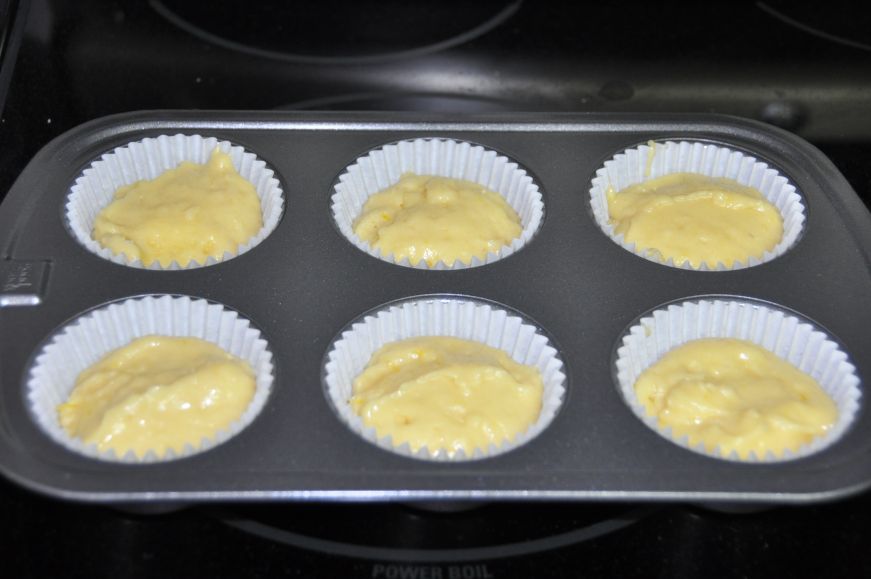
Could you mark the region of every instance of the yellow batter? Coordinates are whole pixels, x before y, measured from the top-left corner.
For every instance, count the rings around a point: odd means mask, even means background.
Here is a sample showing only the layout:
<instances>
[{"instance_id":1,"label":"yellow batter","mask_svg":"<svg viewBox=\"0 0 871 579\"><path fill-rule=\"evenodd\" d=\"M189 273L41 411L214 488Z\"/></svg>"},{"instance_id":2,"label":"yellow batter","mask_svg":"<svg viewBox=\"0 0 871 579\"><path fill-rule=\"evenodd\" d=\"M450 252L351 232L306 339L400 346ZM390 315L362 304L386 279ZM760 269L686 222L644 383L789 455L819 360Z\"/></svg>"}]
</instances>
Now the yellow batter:
<instances>
[{"instance_id":1,"label":"yellow batter","mask_svg":"<svg viewBox=\"0 0 871 579\"><path fill-rule=\"evenodd\" d=\"M787 450L795 451L830 429L837 420L838 411L833 401L815 380L767 350L746 341L733 339L702 339L689 342L669 352L660 360L641 374L635 384L637 397L649 415L656 417L662 427L671 427L676 437L688 436L691 445L703 444L709 452L719 445L724 456L734 451L742 458L747 459L753 450L760 459L769 451L779 457Z\"/></svg>"},{"instance_id":2,"label":"yellow batter","mask_svg":"<svg viewBox=\"0 0 871 579\"><path fill-rule=\"evenodd\" d=\"M626 240L666 261L670 258L679 265L687 261L697 269L703 262L713 266L720 262L730 268L736 260L746 264L750 257L762 258L765 252L773 249L781 240L783 233L783 220L777 208L766 200L758 190L742 185L733 180L688 173L676 173L639 183L617 192L610 189L607 193L610 220L617 234L623 234Z\"/></svg>"},{"instance_id":3,"label":"yellow batter","mask_svg":"<svg viewBox=\"0 0 871 579\"><path fill-rule=\"evenodd\" d=\"M69 435L97 445L100 451L113 450L120 456L131 450L140 458L149 450L153 450L160 456L170 449L182 451L186 442L197 448L203 438L210 438L226 428L243 414L253 396L255 388L254 372L248 363L227 353L216 345L196 338L184 338L150 335L138 339L109 353L95 364L80 373L68 401L58 407L60 423Z\"/></svg>"},{"instance_id":4,"label":"yellow batter","mask_svg":"<svg viewBox=\"0 0 871 579\"><path fill-rule=\"evenodd\" d=\"M157 261L165 268L175 261L184 266L193 260L203 264L209 256L219 260L226 253L235 254L238 248L262 228L261 205L254 186L237 173L228 154L215 149L206 165L185 162L152 180L144 180L119 188L114 195L114 200L96 216L92 238L115 254L125 254L130 261L141 260L145 266Z\"/></svg>"},{"instance_id":5,"label":"yellow batter","mask_svg":"<svg viewBox=\"0 0 871 579\"><path fill-rule=\"evenodd\" d=\"M452 457L462 448L469 457L476 448L485 449L492 443L498 445L526 431L538 418L542 403L543 384L538 368L518 364L502 351L477 342L447 337L422 337L391 343L376 352L363 372L355 379L350 404L367 426L374 427L379 437L391 435L396 447L407 442L414 452L426 446L432 454L442 448Z\"/></svg>"},{"instance_id":6,"label":"yellow batter","mask_svg":"<svg viewBox=\"0 0 871 579\"><path fill-rule=\"evenodd\" d=\"M408 173L402 176L397 184L369 197L354 225L354 232L363 240L386 255L393 254L398 262L407 257L412 265L424 260L430 267L441 261L449 265L458 260L469 265L473 257L484 259L488 253L496 253L522 233L519 216L501 195L473 182L432 176L421 176Z\"/></svg>"}]
</instances>

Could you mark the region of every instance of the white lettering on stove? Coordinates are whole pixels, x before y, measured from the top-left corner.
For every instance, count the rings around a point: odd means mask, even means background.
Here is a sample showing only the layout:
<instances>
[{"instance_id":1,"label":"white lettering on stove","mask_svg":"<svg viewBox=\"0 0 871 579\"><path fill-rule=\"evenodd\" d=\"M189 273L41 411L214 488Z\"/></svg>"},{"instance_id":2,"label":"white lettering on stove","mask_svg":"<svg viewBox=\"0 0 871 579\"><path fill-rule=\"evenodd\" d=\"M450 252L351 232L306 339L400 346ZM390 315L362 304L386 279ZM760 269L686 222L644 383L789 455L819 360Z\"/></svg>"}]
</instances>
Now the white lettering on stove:
<instances>
[{"instance_id":1,"label":"white lettering on stove","mask_svg":"<svg viewBox=\"0 0 871 579\"><path fill-rule=\"evenodd\" d=\"M444 567L429 565L378 564L372 566L371 579L494 579L495 577L485 564L453 565Z\"/></svg>"},{"instance_id":2,"label":"white lettering on stove","mask_svg":"<svg viewBox=\"0 0 871 579\"><path fill-rule=\"evenodd\" d=\"M480 564L473 565L468 565L452 566L448 567L448 579L489 579L495 577L489 571L486 565Z\"/></svg>"},{"instance_id":3,"label":"white lettering on stove","mask_svg":"<svg viewBox=\"0 0 871 579\"><path fill-rule=\"evenodd\" d=\"M442 568L438 566L422 565L375 564L372 569L371 577L374 579L445 579Z\"/></svg>"}]
</instances>

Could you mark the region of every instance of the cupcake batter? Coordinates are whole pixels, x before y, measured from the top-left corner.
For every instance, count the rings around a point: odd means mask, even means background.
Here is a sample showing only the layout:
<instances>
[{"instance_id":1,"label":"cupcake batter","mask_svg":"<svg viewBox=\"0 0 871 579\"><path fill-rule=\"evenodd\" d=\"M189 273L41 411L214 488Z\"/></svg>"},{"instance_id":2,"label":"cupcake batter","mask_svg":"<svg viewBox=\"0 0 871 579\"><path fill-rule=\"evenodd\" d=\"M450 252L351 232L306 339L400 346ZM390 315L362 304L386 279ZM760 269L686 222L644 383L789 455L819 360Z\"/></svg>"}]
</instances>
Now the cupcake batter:
<instances>
[{"instance_id":1,"label":"cupcake batter","mask_svg":"<svg viewBox=\"0 0 871 579\"><path fill-rule=\"evenodd\" d=\"M526 431L538 418L542 404L543 384L538 368L518 364L502 351L477 342L447 337L421 337L390 343L376 352L363 372L355 379L350 404L367 426L374 427L379 437L391 435L395 446L408 443L414 452L425 446L432 453L444 448L451 457L462 449L468 457L476 448L485 449L491 444L498 445Z\"/></svg>"},{"instance_id":2,"label":"cupcake batter","mask_svg":"<svg viewBox=\"0 0 871 579\"><path fill-rule=\"evenodd\" d=\"M209 257L221 259L225 253L235 254L238 247L257 233L262 227L261 205L254 186L237 173L229 156L216 148L205 165L185 162L152 180L143 180L117 189L112 202L100 211L95 220L92 235L93 239L116 254L124 254L130 261L141 260L146 267L155 261L167 268L174 260L183 266L193 261L203 264Z\"/></svg>"},{"instance_id":3,"label":"cupcake batter","mask_svg":"<svg viewBox=\"0 0 871 579\"><path fill-rule=\"evenodd\" d=\"M737 260L746 264L750 257L761 259L766 251L773 250L781 240L783 233L783 220L777 208L766 200L758 190L742 185L733 180L688 173L677 173L638 183L618 192L607 191L609 215L616 233L623 234L626 241L646 250L665 262L670 258L678 265L688 261L696 269L703 263L713 266L720 262L730 268Z\"/></svg>"},{"instance_id":4,"label":"cupcake batter","mask_svg":"<svg viewBox=\"0 0 871 579\"><path fill-rule=\"evenodd\" d=\"M725 456L734 451L742 458L747 459L752 451L761 458L769 451L779 457L787 450L795 451L830 429L837 420L838 411L833 401L815 380L767 350L747 341L732 339L701 339L689 342L671 351L640 375L635 384L636 396L649 415L657 417L660 426L671 427L675 437L688 436L691 445L703 444L708 451L713 451L718 445Z\"/></svg>"},{"instance_id":5,"label":"cupcake batter","mask_svg":"<svg viewBox=\"0 0 871 579\"><path fill-rule=\"evenodd\" d=\"M255 388L254 372L248 363L226 352L216 345L199 339L150 335L135 340L129 344L113 351L79 374L69 400L58 408L61 425L69 435L97 445L100 451L114 450L119 457L132 450L139 458L152 449L160 456L170 449L180 453L187 442L196 448L203 438L211 438L242 416L253 396Z\"/></svg>"},{"instance_id":6,"label":"cupcake batter","mask_svg":"<svg viewBox=\"0 0 871 579\"><path fill-rule=\"evenodd\" d=\"M395 185L371 196L364 205L362 212L354 224L354 232L363 240L386 255L393 254L397 261L408 258L412 265L424 260L430 267L441 261L450 266L457 260L469 265L474 257L484 260L488 253L496 253L522 233L519 216L501 195L474 182L431 176L421 176L408 173Z\"/></svg>"}]
</instances>

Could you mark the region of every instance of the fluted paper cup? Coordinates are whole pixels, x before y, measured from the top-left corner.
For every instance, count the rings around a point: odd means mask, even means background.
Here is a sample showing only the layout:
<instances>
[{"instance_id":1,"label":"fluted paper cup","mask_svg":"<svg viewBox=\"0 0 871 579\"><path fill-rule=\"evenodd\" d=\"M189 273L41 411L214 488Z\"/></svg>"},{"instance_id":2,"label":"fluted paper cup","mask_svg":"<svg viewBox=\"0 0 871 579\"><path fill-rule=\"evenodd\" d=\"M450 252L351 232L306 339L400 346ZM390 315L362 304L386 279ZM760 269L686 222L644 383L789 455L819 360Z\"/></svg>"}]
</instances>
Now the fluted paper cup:
<instances>
[{"instance_id":1,"label":"fluted paper cup","mask_svg":"<svg viewBox=\"0 0 871 579\"><path fill-rule=\"evenodd\" d=\"M440 461L461 461L488 457L503 453L526 443L542 432L553 420L564 398L566 379L561 358L547 337L533 324L516 314L484 301L462 296L423 296L390 304L353 322L332 344L325 359L324 378L327 395L341 420L352 430L371 443L403 455L421 459ZM540 371L543 383L542 407L536 422L513 439L466 454L461 450L450 456L446 449L422 447L415 453L407 443L395 444L390 435L379 437L374 428L368 427L349 405L354 379L363 371L374 352L388 343L422 336L445 336L474 341L505 351L515 362L536 367Z\"/></svg>"},{"instance_id":2,"label":"fluted paper cup","mask_svg":"<svg viewBox=\"0 0 871 579\"><path fill-rule=\"evenodd\" d=\"M595 221L607 236L628 251L652 261L676 268L721 271L739 269L760 265L781 255L793 246L802 233L805 220L805 207L801 196L791 182L775 168L745 152L714 144L695 141L668 141L651 143L625 150L606 162L596 173L590 188L590 201ZM609 189L618 192L632 185L674 173L693 173L715 178L733 179L742 185L757 189L781 214L784 229L782 239L772 250L764 252L762 259L750 256L745 262L737 261L731 264L719 263L703 263L696 269L689 262L675 263L673 258L662 259L652 248L641 248L625 240L623 234L618 234L610 221L607 196Z\"/></svg>"},{"instance_id":3,"label":"fluted paper cup","mask_svg":"<svg viewBox=\"0 0 871 579\"><path fill-rule=\"evenodd\" d=\"M83 315L64 326L41 348L30 371L27 386L27 398L34 419L48 436L71 451L102 460L129 463L166 461L201 452L216 446L236 435L252 422L265 405L270 392L273 379L272 353L261 333L237 313L218 304L184 296L163 295L132 298L105 306ZM180 453L170 449L163 453L155 450L138 457L132 450L120 457L113 451L102 452L94 445L68 435L59 422L58 406L67 401L79 373L95 363L108 353L138 338L152 334L175 337L192 337L211 342L230 354L250 363L255 375L255 392L244 413L226 429L215 433L212 437L189 441Z\"/></svg>"},{"instance_id":4,"label":"fluted paper cup","mask_svg":"<svg viewBox=\"0 0 871 579\"><path fill-rule=\"evenodd\" d=\"M835 442L845 433L855 418L861 396L858 376L847 355L835 341L812 323L770 305L746 299L699 299L666 306L644 316L625 333L616 354L615 370L618 387L633 413L652 429L664 437L690 450L723 459L748 462L773 462L791 460L821 451ZM670 428L660 425L656 417L649 415L637 397L634 386L639 376L668 352L688 342L706 338L730 338L744 340L766 349L816 380L838 408L838 421L829 431L794 452L788 449L781 453L769 451L762 457L753 453L743 460L735 451L726 455L718 449L706 449L703 443L692 445L687 436L675 437Z\"/></svg>"},{"instance_id":5,"label":"fluted paper cup","mask_svg":"<svg viewBox=\"0 0 871 579\"><path fill-rule=\"evenodd\" d=\"M173 270L194 268L211 265L242 255L261 242L277 227L284 205L284 194L272 170L252 153L227 141L218 141L215 137L176 134L143 139L115 149L92 163L75 182L67 199L66 216L69 228L76 240L91 252L112 262L132 267L156 270L168 269ZM115 190L138 181L155 179L164 172L176 168L183 160L205 165L215 147L229 155L237 172L254 186L261 205L262 228L233 252L226 252L218 261L211 256L203 263L193 260L185 264L174 262L165 268L157 261L145 265L139 260L132 260L123 254L115 254L92 238L94 224L98 213L113 200Z\"/></svg>"},{"instance_id":6,"label":"fluted paper cup","mask_svg":"<svg viewBox=\"0 0 871 579\"><path fill-rule=\"evenodd\" d=\"M515 162L496 152L468 142L444 139L415 139L387 145L374 150L359 158L342 173L334 187L332 202L333 216L340 232L360 250L385 261L408 267L439 270L468 268L484 265L511 255L523 247L538 231L544 215L544 206L541 192L529 174ZM472 181L500 194L520 217L522 233L496 253L490 253L482 259L475 257L468 264L458 260L450 264L440 261L431 267L423 260L411 264L407 258L397 261L392 254L386 255L355 234L352 227L370 196L396 184L404 173L420 174Z\"/></svg>"}]
</instances>

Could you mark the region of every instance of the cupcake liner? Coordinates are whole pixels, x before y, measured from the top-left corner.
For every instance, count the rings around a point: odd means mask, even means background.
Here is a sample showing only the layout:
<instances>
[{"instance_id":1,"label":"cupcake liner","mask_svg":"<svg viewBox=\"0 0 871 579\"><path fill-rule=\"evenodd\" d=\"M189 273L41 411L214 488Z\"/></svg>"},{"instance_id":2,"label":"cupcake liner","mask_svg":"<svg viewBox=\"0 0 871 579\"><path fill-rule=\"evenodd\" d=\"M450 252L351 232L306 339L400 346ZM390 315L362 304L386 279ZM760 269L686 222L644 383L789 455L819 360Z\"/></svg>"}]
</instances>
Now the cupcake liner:
<instances>
[{"instance_id":1,"label":"cupcake liner","mask_svg":"<svg viewBox=\"0 0 871 579\"><path fill-rule=\"evenodd\" d=\"M628 251L652 261L676 268L720 271L747 268L767 262L785 253L801 235L805 220L805 208L801 197L789 180L767 164L743 152L708 143L688 141L673 142L669 141L649 144L626 150L607 161L596 173L591 185L590 200L594 217L600 228L616 243ZM689 262L675 263L671 258L664 262L651 252L625 240L623 234L617 234L610 222L606 192L611 188L615 191L620 191L628 186L674 173L696 173L711 177L732 179L743 185L758 189L767 200L779 210L783 219L784 232L781 241L770 251L764 253L762 259L750 257L746 263L737 261L732 264L716 263L703 263L696 269Z\"/></svg>"},{"instance_id":2,"label":"cupcake liner","mask_svg":"<svg viewBox=\"0 0 871 579\"><path fill-rule=\"evenodd\" d=\"M484 265L511 255L525 245L536 233L543 219L544 207L541 193L529 174L516 163L493 151L467 142L441 139L415 139L388 145L374 150L359 158L342 173L334 187L332 210L335 221L342 234L359 249L377 258L403 266L424 269L460 269ZM353 230L353 223L360 214L365 203L370 196L397 183L402 175L408 172L423 175L431 175L472 181L500 194L517 213L520 218L522 229L521 234L497 253L489 253L483 260L476 257L468 264L457 259L452 265L440 261L431 267L423 260L413 264L406 258L397 261L392 254L386 255L357 236Z\"/></svg>"},{"instance_id":3,"label":"cupcake liner","mask_svg":"<svg viewBox=\"0 0 871 579\"><path fill-rule=\"evenodd\" d=\"M847 355L833 339L812 324L778 309L747 300L700 300L684 302L656 310L641 319L627 331L616 354L616 380L623 397L632 410L644 423L664 437L690 450L723 459L746 462L774 462L790 460L816 453L837 441L846 431L855 418L861 396L860 381ZM634 385L641 373L669 351L687 342L703 338L734 338L748 341L768 350L815 379L834 401L838 409L838 421L830 431L794 452L788 450L778 457L772 450L760 457L753 453L746 459L740 458L735 451L725 456L718 448L709 453L702 444L690 445L687 436L675 437L670 428L660 426L656 417L648 415L636 396Z\"/></svg>"},{"instance_id":4,"label":"cupcake liner","mask_svg":"<svg viewBox=\"0 0 871 579\"><path fill-rule=\"evenodd\" d=\"M390 305L355 322L332 344L325 361L324 378L327 395L341 420L367 441L405 456L436 461L464 461L497 455L524 444L538 435L551 423L564 398L566 377L557 351L537 328L517 315L476 299L462 297L430 296L407 300ZM505 441L500 445L491 444L488 448L478 448L469 456L461 450L450 457L445 449L431 449L424 447L413 453L408 443L395 446L390 435L379 438L373 428L367 427L349 405L353 381L364 369L374 352L388 343L420 336L445 336L476 341L504 351L518 363L535 366L540 370L544 386L541 411L536 422L513 440Z\"/></svg>"},{"instance_id":5,"label":"cupcake liner","mask_svg":"<svg viewBox=\"0 0 871 579\"><path fill-rule=\"evenodd\" d=\"M226 141L219 141L213 137L177 134L172 136L162 135L156 138L148 138L115 149L91 164L76 181L71 189L66 206L66 215L69 227L77 241L93 253L112 262L133 267L155 270L168 270L188 269L211 265L243 254L261 242L276 228L281 216L284 204L283 192L273 170L251 153ZM229 155L237 172L254 186L260 200L263 225L259 232L237 248L235 253L225 252L220 260L209 257L203 264L193 260L186 264L172 262L168 268L156 261L146 266L139 260L132 261L122 254L115 254L95 241L91 236L96 216L112 200L117 189L141 180L150 180L186 161L205 164L216 147Z\"/></svg>"},{"instance_id":6,"label":"cupcake liner","mask_svg":"<svg viewBox=\"0 0 871 579\"><path fill-rule=\"evenodd\" d=\"M106 306L82 316L64 326L39 352L31 369L27 385L27 397L31 411L38 425L54 440L72 451L101 460L130 463L146 463L176 459L207 450L233 437L251 423L265 405L273 379L272 354L260 332L236 312L202 299L164 295L129 299ZM100 452L95 445L69 436L59 423L57 407L68 399L79 373L99 360L110 351L126 345L135 339L150 334L178 337L194 337L216 344L227 352L248 362L255 371L256 387L254 395L243 415L227 429L216 433L213 437L191 442L179 453L171 449L161 455L153 450L138 458L132 450L119 457L114 451Z\"/></svg>"}]
</instances>

